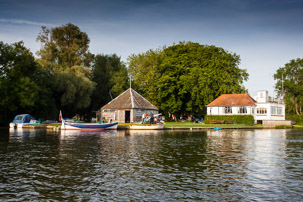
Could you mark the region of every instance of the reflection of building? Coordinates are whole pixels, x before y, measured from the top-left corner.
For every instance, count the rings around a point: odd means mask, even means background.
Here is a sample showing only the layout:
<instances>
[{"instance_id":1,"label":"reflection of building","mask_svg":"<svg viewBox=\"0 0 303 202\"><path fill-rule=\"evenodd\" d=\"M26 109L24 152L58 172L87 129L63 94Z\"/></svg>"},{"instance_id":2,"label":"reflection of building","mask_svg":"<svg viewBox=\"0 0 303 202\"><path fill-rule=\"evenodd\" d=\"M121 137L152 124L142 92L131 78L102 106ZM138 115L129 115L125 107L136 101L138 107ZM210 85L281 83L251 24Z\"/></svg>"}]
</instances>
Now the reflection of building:
<instances>
[{"instance_id":1,"label":"reflection of building","mask_svg":"<svg viewBox=\"0 0 303 202\"><path fill-rule=\"evenodd\" d=\"M207 106L207 114L210 115L253 115L256 123L261 123L265 120L285 120L285 106L283 102L279 100L270 99L268 95L268 91L259 91L253 100L253 98L247 94L223 94L213 101Z\"/></svg>"},{"instance_id":2,"label":"reflection of building","mask_svg":"<svg viewBox=\"0 0 303 202\"><path fill-rule=\"evenodd\" d=\"M145 113L152 114L150 113L157 114L158 114L158 108L151 103L138 93L131 88L130 88L124 92L107 104L103 106L99 112L97 112L97 119L99 120L103 120L107 121L111 120L113 121L115 120L121 123L140 122L142 119L142 114Z\"/></svg>"}]
</instances>

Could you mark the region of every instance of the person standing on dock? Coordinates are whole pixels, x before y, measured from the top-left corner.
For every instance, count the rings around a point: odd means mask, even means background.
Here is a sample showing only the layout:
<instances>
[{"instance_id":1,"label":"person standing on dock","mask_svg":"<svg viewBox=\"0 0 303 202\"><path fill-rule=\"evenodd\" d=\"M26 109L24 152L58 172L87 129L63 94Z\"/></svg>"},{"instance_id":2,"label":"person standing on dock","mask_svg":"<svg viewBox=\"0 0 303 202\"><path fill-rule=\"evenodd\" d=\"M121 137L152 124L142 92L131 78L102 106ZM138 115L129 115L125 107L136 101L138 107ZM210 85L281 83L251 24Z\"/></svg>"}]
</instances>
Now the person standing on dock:
<instances>
[{"instance_id":1,"label":"person standing on dock","mask_svg":"<svg viewBox=\"0 0 303 202\"><path fill-rule=\"evenodd\" d=\"M143 113L142 116L142 125L144 123L145 115L145 113Z\"/></svg>"}]
</instances>

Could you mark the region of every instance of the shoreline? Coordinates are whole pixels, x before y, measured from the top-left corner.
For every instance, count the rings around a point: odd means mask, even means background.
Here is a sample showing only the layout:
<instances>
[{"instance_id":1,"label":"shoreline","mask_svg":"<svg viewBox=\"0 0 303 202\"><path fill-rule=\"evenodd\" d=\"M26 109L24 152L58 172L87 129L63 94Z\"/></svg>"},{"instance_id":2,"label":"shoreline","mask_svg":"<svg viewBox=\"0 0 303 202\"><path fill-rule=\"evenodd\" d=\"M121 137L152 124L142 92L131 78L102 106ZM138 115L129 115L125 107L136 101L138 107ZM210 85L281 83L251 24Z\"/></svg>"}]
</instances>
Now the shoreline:
<instances>
[{"instance_id":1,"label":"shoreline","mask_svg":"<svg viewBox=\"0 0 303 202\"><path fill-rule=\"evenodd\" d=\"M292 129L290 128L265 128L262 126L225 126L219 125L221 126L170 126L166 127L164 126L163 130L191 130L189 131L198 130L207 130L216 128L227 129ZM54 130L61 130L61 125L47 125L41 124L43 125L27 125L22 128L25 129L35 129ZM118 125L117 131L118 130L130 130L128 125ZM292 127L295 128L297 127Z\"/></svg>"}]
</instances>

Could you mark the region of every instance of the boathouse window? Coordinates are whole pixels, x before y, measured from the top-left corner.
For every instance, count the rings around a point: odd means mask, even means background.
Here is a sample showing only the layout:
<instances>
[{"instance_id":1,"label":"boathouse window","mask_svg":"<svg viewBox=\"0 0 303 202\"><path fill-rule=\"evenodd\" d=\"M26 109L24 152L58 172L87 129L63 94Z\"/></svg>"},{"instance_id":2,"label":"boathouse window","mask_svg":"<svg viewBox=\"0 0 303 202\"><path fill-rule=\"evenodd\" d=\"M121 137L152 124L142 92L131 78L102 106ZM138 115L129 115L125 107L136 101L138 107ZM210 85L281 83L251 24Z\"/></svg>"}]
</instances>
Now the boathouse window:
<instances>
[{"instance_id":1,"label":"boathouse window","mask_svg":"<svg viewBox=\"0 0 303 202\"><path fill-rule=\"evenodd\" d=\"M257 108L257 114L267 114L267 108Z\"/></svg>"},{"instance_id":2,"label":"boathouse window","mask_svg":"<svg viewBox=\"0 0 303 202\"><path fill-rule=\"evenodd\" d=\"M282 112L282 107L277 107L277 115L283 115Z\"/></svg>"},{"instance_id":3,"label":"boathouse window","mask_svg":"<svg viewBox=\"0 0 303 202\"><path fill-rule=\"evenodd\" d=\"M232 107L230 106L226 106L224 109L224 113L227 114L232 114Z\"/></svg>"},{"instance_id":4,"label":"boathouse window","mask_svg":"<svg viewBox=\"0 0 303 202\"><path fill-rule=\"evenodd\" d=\"M240 106L238 110L238 114L247 114L247 108L244 106Z\"/></svg>"},{"instance_id":5,"label":"boathouse window","mask_svg":"<svg viewBox=\"0 0 303 202\"><path fill-rule=\"evenodd\" d=\"M209 111L210 115L212 114L212 109L211 107Z\"/></svg>"}]
</instances>

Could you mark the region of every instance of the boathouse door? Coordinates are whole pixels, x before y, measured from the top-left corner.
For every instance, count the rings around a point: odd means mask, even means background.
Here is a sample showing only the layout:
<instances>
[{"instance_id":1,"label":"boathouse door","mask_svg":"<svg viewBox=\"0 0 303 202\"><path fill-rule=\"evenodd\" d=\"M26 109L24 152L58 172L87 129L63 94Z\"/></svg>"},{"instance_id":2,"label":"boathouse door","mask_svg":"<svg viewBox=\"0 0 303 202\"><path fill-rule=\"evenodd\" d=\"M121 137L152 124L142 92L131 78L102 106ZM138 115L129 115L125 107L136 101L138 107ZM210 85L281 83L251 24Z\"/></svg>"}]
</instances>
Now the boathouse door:
<instances>
[{"instance_id":1,"label":"boathouse door","mask_svg":"<svg viewBox=\"0 0 303 202\"><path fill-rule=\"evenodd\" d=\"M125 111L125 123L130 123L130 111Z\"/></svg>"}]
</instances>

